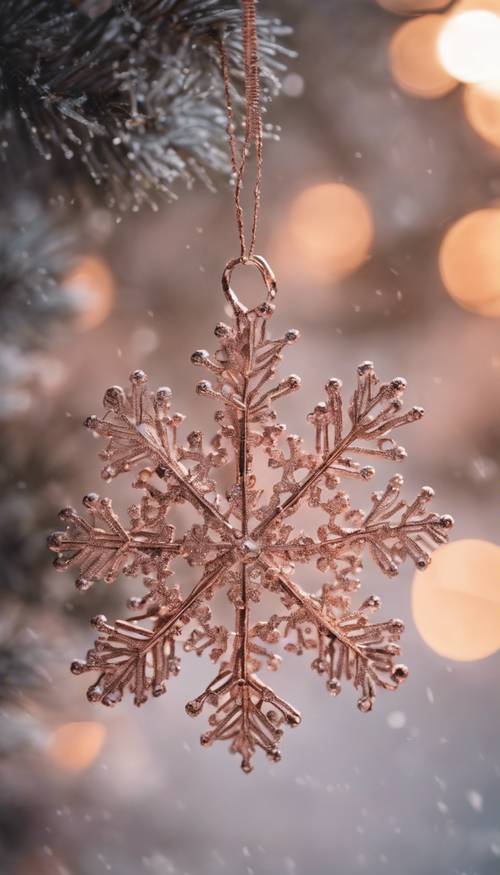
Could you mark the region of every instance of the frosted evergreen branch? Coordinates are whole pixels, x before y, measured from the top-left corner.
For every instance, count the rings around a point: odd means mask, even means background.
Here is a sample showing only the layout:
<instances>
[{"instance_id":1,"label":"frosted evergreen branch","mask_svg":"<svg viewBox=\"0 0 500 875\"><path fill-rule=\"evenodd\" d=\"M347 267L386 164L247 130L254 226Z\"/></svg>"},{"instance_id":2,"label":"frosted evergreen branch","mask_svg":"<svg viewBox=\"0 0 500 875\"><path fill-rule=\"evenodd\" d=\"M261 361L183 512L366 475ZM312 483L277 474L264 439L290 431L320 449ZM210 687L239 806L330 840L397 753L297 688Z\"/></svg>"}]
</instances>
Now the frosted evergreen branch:
<instances>
[{"instance_id":1,"label":"frosted evergreen branch","mask_svg":"<svg viewBox=\"0 0 500 875\"><path fill-rule=\"evenodd\" d=\"M178 179L189 186L199 177L210 185L210 173L227 172L223 91L218 65L218 42L223 29L235 77L243 70L239 4L234 0L142 0L131 2L112 1L101 14L87 15L85 3L78 8L69 0L4 0L0 6L0 125L4 155L11 169L16 162L22 172L27 166L34 176L69 191L74 198L101 190L109 207L138 209L145 202L156 208L161 197L174 198ZM260 17L258 24L264 89L268 96L277 90L284 57L289 53L278 42L289 32L277 20Z\"/></svg>"}]
</instances>

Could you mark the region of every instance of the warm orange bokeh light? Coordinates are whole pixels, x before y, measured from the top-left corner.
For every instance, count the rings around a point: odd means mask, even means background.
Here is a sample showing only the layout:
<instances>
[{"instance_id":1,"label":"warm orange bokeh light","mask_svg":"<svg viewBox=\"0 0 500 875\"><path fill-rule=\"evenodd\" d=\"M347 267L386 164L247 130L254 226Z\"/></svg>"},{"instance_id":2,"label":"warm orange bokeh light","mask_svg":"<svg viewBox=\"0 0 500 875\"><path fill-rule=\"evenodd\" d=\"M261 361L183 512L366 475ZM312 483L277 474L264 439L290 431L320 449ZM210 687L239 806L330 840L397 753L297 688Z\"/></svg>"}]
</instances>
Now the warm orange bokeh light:
<instances>
[{"instance_id":1,"label":"warm orange bokeh light","mask_svg":"<svg viewBox=\"0 0 500 875\"><path fill-rule=\"evenodd\" d=\"M442 280L450 296L464 308L484 316L500 316L500 209L491 208L475 211L463 217L448 230L442 242L439 257L439 266Z\"/></svg>"},{"instance_id":2,"label":"warm orange bokeh light","mask_svg":"<svg viewBox=\"0 0 500 875\"><path fill-rule=\"evenodd\" d=\"M359 192L344 184L333 183L315 186L305 190L294 201L290 210L288 225L290 247L294 258L301 262L308 274L318 280L340 279L354 272L368 257L373 237L373 225L370 207L365 199Z\"/></svg>"},{"instance_id":3,"label":"warm orange bokeh light","mask_svg":"<svg viewBox=\"0 0 500 875\"><path fill-rule=\"evenodd\" d=\"M497 91L479 86L468 85L464 91L464 106L467 119L474 130L486 141L495 146L500 147L500 82Z\"/></svg>"},{"instance_id":4,"label":"warm orange bokeh light","mask_svg":"<svg viewBox=\"0 0 500 875\"><path fill-rule=\"evenodd\" d=\"M388 11L403 15L410 15L424 12L435 11L442 9L448 5L449 0L377 0L379 6Z\"/></svg>"},{"instance_id":5,"label":"warm orange bokeh light","mask_svg":"<svg viewBox=\"0 0 500 875\"><path fill-rule=\"evenodd\" d=\"M77 327L83 330L93 329L104 321L111 311L115 293L115 287L113 275L104 261L96 256L86 256L81 259L64 279L64 287L67 293L74 301L78 312Z\"/></svg>"},{"instance_id":6,"label":"warm orange bokeh light","mask_svg":"<svg viewBox=\"0 0 500 875\"><path fill-rule=\"evenodd\" d=\"M102 724L95 722L72 722L60 726L52 735L48 749L48 754L51 760L62 770L72 772L77 772L85 769L91 765L99 754L104 743L106 732L105 728Z\"/></svg>"},{"instance_id":7,"label":"warm orange bokeh light","mask_svg":"<svg viewBox=\"0 0 500 875\"><path fill-rule=\"evenodd\" d=\"M446 545L435 552L431 563L426 570L415 574L412 593L413 614L416 626L426 644L441 656L458 661L478 660L493 654L500 646L500 546L480 540L462 540Z\"/></svg>"},{"instance_id":8,"label":"warm orange bokeh light","mask_svg":"<svg viewBox=\"0 0 500 875\"><path fill-rule=\"evenodd\" d=\"M500 14L500 0L457 0L451 10L451 14L456 14L471 10L480 11L487 11Z\"/></svg>"},{"instance_id":9,"label":"warm orange bokeh light","mask_svg":"<svg viewBox=\"0 0 500 875\"><path fill-rule=\"evenodd\" d=\"M500 16L494 12L483 8L470 9L449 15L445 18L437 46L439 59L444 69L457 80L468 83L476 83L495 78L500 69Z\"/></svg>"},{"instance_id":10,"label":"warm orange bokeh light","mask_svg":"<svg viewBox=\"0 0 500 875\"><path fill-rule=\"evenodd\" d=\"M449 92L459 83L442 68L437 52L437 43L443 24L443 16L425 15L413 19L401 26L395 34L391 42L389 55L392 74L396 82L402 89L415 96L426 98L438 98Z\"/></svg>"}]
</instances>

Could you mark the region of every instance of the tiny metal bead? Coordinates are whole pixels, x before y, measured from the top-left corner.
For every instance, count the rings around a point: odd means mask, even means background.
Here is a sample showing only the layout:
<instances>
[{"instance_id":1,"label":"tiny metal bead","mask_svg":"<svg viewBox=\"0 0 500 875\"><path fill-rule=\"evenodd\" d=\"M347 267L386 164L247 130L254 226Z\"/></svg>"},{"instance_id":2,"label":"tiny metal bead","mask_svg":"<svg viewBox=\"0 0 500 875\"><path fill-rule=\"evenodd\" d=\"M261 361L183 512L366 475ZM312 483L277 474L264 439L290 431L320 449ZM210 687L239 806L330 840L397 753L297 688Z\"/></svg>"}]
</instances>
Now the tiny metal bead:
<instances>
[{"instance_id":1,"label":"tiny metal bead","mask_svg":"<svg viewBox=\"0 0 500 875\"><path fill-rule=\"evenodd\" d=\"M168 401L172 396L172 390L168 386L159 387L156 393L156 400L160 403L164 403Z\"/></svg>"},{"instance_id":2,"label":"tiny metal bead","mask_svg":"<svg viewBox=\"0 0 500 875\"><path fill-rule=\"evenodd\" d=\"M191 362L195 365L203 365L209 358L209 351L201 349L192 353L191 358Z\"/></svg>"},{"instance_id":3,"label":"tiny metal bead","mask_svg":"<svg viewBox=\"0 0 500 875\"><path fill-rule=\"evenodd\" d=\"M106 694L102 699L102 704L108 707L112 707L119 703L122 700L123 696L122 692L117 689Z\"/></svg>"},{"instance_id":4,"label":"tiny metal bead","mask_svg":"<svg viewBox=\"0 0 500 875\"><path fill-rule=\"evenodd\" d=\"M326 669L326 666L325 661L319 658L315 658L311 663L311 668L316 671L320 674L324 673Z\"/></svg>"},{"instance_id":5,"label":"tiny metal bead","mask_svg":"<svg viewBox=\"0 0 500 875\"><path fill-rule=\"evenodd\" d=\"M58 551L61 547L64 542L64 538L63 534L59 532L55 532L50 534L47 538L47 545L50 549L54 551Z\"/></svg>"},{"instance_id":6,"label":"tiny metal bead","mask_svg":"<svg viewBox=\"0 0 500 875\"><path fill-rule=\"evenodd\" d=\"M403 664L398 664L393 667L391 674L392 680L399 684L403 682L409 675L409 671L407 666Z\"/></svg>"},{"instance_id":7,"label":"tiny metal bead","mask_svg":"<svg viewBox=\"0 0 500 875\"><path fill-rule=\"evenodd\" d=\"M81 660L75 660L71 662L70 670L72 674L77 675L84 673L87 669L87 665L85 661Z\"/></svg>"},{"instance_id":8,"label":"tiny metal bead","mask_svg":"<svg viewBox=\"0 0 500 875\"><path fill-rule=\"evenodd\" d=\"M334 697L339 695L341 691L341 685L337 678L333 678L326 681L326 686L328 693Z\"/></svg>"},{"instance_id":9,"label":"tiny metal bead","mask_svg":"<svg viewBox=\"0 0 500 875\"><path fill-rule=\"evenodd\" d=\"M58 515L60 520L64 522L70 521L74 518L75 514L74 509L70 507L66 507L61 510Z\"/></svg>"},{"instance_id":10,"label":"tiny metal bead","mask_svg":"<svg viewBox=\"0 0 500 875\"><path fill-rule=\"evenodd\" d=\"M134 371L130 375L130 382L134 384L143 384L147 382L147 376L145 372L139 369Z\"/></svg>"},{"instance_id":11,"label":"tiny metal bead","mask_svg":"<svg viewBox=\"0 0 500 875\"><path fill-rule=\"evenodd\" d=\"M84 424L85 427L91 430L96 430L98 423L98 417L95 415L91 415L85 419Z\"/></svg>"},{"instance_id":12,"label":"tiny metal bead","mask_svg":"<svg viewBox=\"0 0 500 875\"><path fill-rule=\"evenodd\" d=\"M94 703L99 702L103 693L103 689L99 684L95 684L88 688L87 694L87 698L89 702Z\"/></svg>"},{"instance_id":13,"label":"tiny metal bead","mask_svg":"<svg viewBox=\"0 0 500 875\"><path fill-rule=\"evenodd\" d=\"M407 382L405 378L397 377L391 380L391 386L394 390L398 391L402 391L407 388Z\"/></svg>"},{"instance_id":14,"label":"tiny metal bead","mask_svg":"<svg viewBox=\"0 0 500 875\"><path fill-rule=\"evenodd\" d=\"M273 314L275 310L275 305L267 302L264 302L257 307L256 311L258 316L260 316L263 318L270 318Z\"/></svg>"},{"instance_id":15,"label":"tiny metal bead","mask_svg":"<svg viewBox=\"0 0 500 875\"><path fill-rule=\"evenodd\" d=\"M199 382L196 386L196 390L197 394L204 395L202 394L207 394L213 391L212 385L210 381L205 380Z\"/></svg>"},{"instance_id":16,"label":"tiny metal bead","mask_svg":"<svg viewBox=\"0 0 500 875\"><path fill-rule=\"evenodd\" d=\"M431 487L427 486L423 486L420 491L420 493L423 498L430 499L435 496L434 495L434 491Z\"/></svg>"},{"instance_id":17,"label":"tiny metal bead","mask_svg":"<svg viewBox=\"0 0 500 875\"><path fill-rule=\"evenodd\" d=\"M296 329L289 329L285 334L285 340L289 343L293 343L299 339L300 337L300 332Z\"/></svg>"},{"instance_id":18,"label":"tiny metal bead","mask_svg":"<svg viewBox=\"0 0 500 875\"><path fill-rule=\"evenodd\" d=\"M373 699L368 696L359 699L357 705L358 709L363 713L367 713L371 711L373 707Z\"/></svg>"},{"instance_id":19,"label":"tiny metal bead","mask_svg":"<svg viewBox=\"0 0 500 875\"><path fill-rule=\"evenodd\" d=\"M404 622L398 619L395 619L390 622L390 630L392 634L400 635L404 632L405 628Z\"/></svg>"},{"instance_id":20,"label":"tiny metal bead","mask_svg":"<svg viewBox=\"0 0 500 875\"><path fill-rule=\"evenodd\" d=\"M373 362L369 361L365 361L358 366L358 374L361 376L370 372L373 371L374 366Z\"/></svg>"},{"instance_id":21,"label":"tiny metal bead","mask_svg":"<svg viewBox=\"0 0 500 875\"><path fill-rule=\"evenodd\" d=\"M167 689L166 681L162 681L161 683L154 686L152 692L153 697L157 698L166 693Z\"/></svg>"},{"instance_id":22,"label":"tiny metal bead","mask_svg":"<svg viewBox=\"0 0 500 875\"><path fill-rule=\"evenodd\" d=\"M190 447L195 449L201 447L202 443L202 434L199 430L195 430L190 433L187 438L187 441Z\"/></svg>"},{"instance_id":23,"label":"tiny metal bead","mask_svg":"<svg viewBox=\"0 0 500 875\"><path fill-rule=\"evenodd\" d=\"M171 420L173 424L177 426L181 425L184 421L186 417L182 414L177 412L178 413L174 413Z\"/></svg>"},{"instance_id":24,"label":"tiny metal bead","mask_svg":"<svg viewBox=\"0 0 500 875\"><path fill-rule=\"evenodd\" d=\"M375 474L375 469L371 466L365 466L360 470L360 474L362 478L362 479L367 480L371 479Z\"/></svg>"},{"instance_id":25,"label":"tiny metal bead","mask_svg":"<svg viewBox=\"0 0 500 875\"><path fill-rule=\"evenodd\" d=\"M198 715L202 709L202 705L198 700L193 700L186 703L185 710L188 715L193 717Z\"/></svg>"},{"instance_id":26,"label":"tiny metal bead","mask_svg":"<svg viewBox=\"0 0 500 875\"><path fill-rule=\"evenodd\" d=\"M290 389L294 389L294 390L299 388L301 384L301 378L297 375L293 374L288 377L286 381L287 385Z\"/></svg>"},{"instance_id":27,"label":"tiny metal bead","mask_svg":"<svg viewBox=\"0 0 500 875\"><path fill-rule=\"evenodd\" d=\"M107 408L114 409L125 403L125 394L123 390L120 386L112 386L106 390L103 401L103 405Z\"/></svg>"},{"instance_id":28,"label":"tiny metal bead","mask_svg":"<svg viewBox=\"0 0 500 875\"><path fill-rule=\"evenodd\" d=\"M102 631L107 623L107 619L105 615L102 614L94 616L91 620L91 624L99 631Z\"/></svg>"},{"instance_id":29,"label":"tiny metal bead","mask_svg":"<svg viewBox=\"0 0 500 875\"><path fill-rule=\"evenodd\" d=\"M327 383L325 387L327 391L339 391L342 387L342 381L337 378L330 378Z\"/></svg>"},{"instance_id":30,"label":"tiny metal bead","mask_svg":"<svg viewBox=\"0 0 500 875\"><path fill-rule=\"evenodd\" d=\"M445 514L440 516L439 521L440 526L447 529L453 527L454 523L454 518L450 515Z\"/></svg>"},{"instance_id":31,"label":"tiny metal bead","mask_svg":"<svg viewBox=\"0 0 500 875\"><path fill-rule=\"evenodd\" d=\"M91 492L84 496L82 500L83 505L87 508L91 508L99 501L99 497L97 493Z\"/></svg>"},{"instance_id":32,"label":"tiny metal bead","mask_svg":"<svg viewBox=\"0 0 500 875\"><path fill-rule=\"evenodd\" d=\"M271 748L267 753L267 757L273 762L277 762L281 761L281 753L279 749L277 748Z\"/></svg>"},{"instance_id":33,"label":"tiny metal bead","mask_svg":"<svg viewBox=\"0 0 500 875\"><path fill-rule=\"evenodd\" d=\"M131 518L135 520L139 520L141 517L141 509L139 505L135 504L129 506L128 512ZM147 483L147 479L146 477L146 481Z\"/></svg>"}]
</instances>

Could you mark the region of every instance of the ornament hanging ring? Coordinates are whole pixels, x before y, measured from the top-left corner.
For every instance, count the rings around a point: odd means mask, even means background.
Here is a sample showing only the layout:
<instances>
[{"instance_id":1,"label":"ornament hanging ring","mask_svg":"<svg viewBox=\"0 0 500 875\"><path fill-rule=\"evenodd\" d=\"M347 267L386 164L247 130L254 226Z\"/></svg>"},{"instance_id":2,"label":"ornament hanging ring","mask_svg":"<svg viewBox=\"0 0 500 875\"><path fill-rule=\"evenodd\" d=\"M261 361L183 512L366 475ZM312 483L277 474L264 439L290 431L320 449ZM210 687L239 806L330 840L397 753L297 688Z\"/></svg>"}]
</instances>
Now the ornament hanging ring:
<instances>
[{"instance_id":1,"label":"ornament hanging ring","mask_svg":"<svg viewBox=\"0 0 500 875\"><path fill-rule=\"evenodd\" d=\"M276 296L277 290L277 285L275 276L271 268L265 259L261 256L253 254L247 257L238 256L227 263L222 276L222 286L226 299L231 306L236 316L240 316L252 314L263 316L267 314L271 315L274 308L273 301ZM266 300L252 308L246 307L238 298L230 284L233 271L237 265L251 265L257 267L261 275L267 290Z\"/></svg>"}]
</instances>

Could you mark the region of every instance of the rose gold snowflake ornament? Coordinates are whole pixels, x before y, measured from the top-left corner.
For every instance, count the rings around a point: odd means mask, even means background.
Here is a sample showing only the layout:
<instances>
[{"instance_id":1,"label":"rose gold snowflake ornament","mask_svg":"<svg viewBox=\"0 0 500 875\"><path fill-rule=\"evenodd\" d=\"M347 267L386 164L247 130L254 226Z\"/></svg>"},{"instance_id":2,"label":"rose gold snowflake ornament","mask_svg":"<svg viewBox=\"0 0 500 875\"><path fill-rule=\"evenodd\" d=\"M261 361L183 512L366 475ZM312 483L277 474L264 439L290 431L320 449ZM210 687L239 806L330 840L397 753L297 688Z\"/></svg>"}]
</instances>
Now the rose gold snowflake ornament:
<instances>
[{"instance_id":1,"label":"rose gold snowflake ornament","mask_svg":"<svg viewBox=\"0 0 500 875\"><path fill-rule=\"evenodd\" d=\"M280 662L275 648L285 639L285 651L301 654L310 650L313 670L324 677L328 692L337 697L343 681L350 681L359 693L358 708L370 712L377 688L395 690L407 675L407 668L397 661L403 623L396 619L372 622L369 617L381 607L379 598L371 595L355 608L352 603L365 550L384 573L394 577L405 557L426 568L433 545L445 543L452 518L427 511L433 490L425 486L410 504L401 499L402 478L396 474L382 492L373 493L370 511L354 510L340 484L345 478L372 479L374 468L358 464L357 457L401 461L406 453L389 435L400 427L422 418L421 407L403 411L404 379L380 383L369 361L358 367L357 384L347 411L342 402L340 380L326 382L326 400L317 404L307 418L314 428L314 449L307 452L300 437L287 434L274 409L275 401L300 388L298 376L275 379L285 347L299 339L295 330L276 340L268 336L277 284L265 260L254 255L245 262L259 270L268 292L262 304L247 310L229 285L235 261L224 270L223 287L233 313L231 324L219 323L214 332L220 344L212 358L205 349L194 352L191 361L211 372L211 379L198 382L197 394L217 400L215 437L207 445L199 431L192 431L182 443L177 435L184 417L171 411L171 389L149 390L146 376L141 370L131 374L129 392L114 386L104 394L105 417L91 416L85 424L93 433L108 440L102 474L105 481L138 468L134 485L143 495L129 510L129 524L122 525L107 499L92 494L85 496L86 518L67 508L61 515L68 528L51 536L49 547L57 553L57 569L81 568L76 587L83 591L100 578L112 584L120 573L144 577L146 595L129 600L130 616L113 624L100 615L92 621L99 634L86 659L72 663L73 673L98 672L98 679L88 690L88 700L114 706L130 690L137 706L166 691L168 679L180 672L178 649L208 654L220 667L212 683L185 708L194 717L207 705L212 711L202 745L225 739L241 758L243 771L250 771L253 753L260 746L273 761L280 758L278 743L285 725L298 725L301 715L257 676L262 664L274 670ZM187 596L172 581L171 560L179 556L202 569L199 581ZM235 610L234 632L214 623L209 605L219 589L224 589ZM170 508L189 502L200 520L179 538L168 521ZM313 561L326 580L314 596L304 591L296 580L295 567ZM293 516L303 505L320 510L325 520L311 536L294 529ZM259 489L253 470L256 453L266 454L269 466L277 475L269 496ZM251 622L252 607L266 590L274 594L279 608L267 621ZM234 468L234 481L223 498L217 491L217 472L228 465Z\"/></svg>"},{"instance_id":2,"label":"rose gold snowflake ornament","mask_svg":"<svg viewBox=\"0 0 500 875\"><path fill-rule=\"evenodd\" d=\"M165 386L152 393L142 370L131 374L129 391L113 385L104 395L105 416L91 416L85 424L95 434L107 440L102 475L105 481L133 470L140 500L129 508L129 522L122 525L109 500L90 493L83 500L86 516L68 508L60 513L66 528L48 539L58 570L81 569L76 588L83 591L100 578L112 584L121 573L143 578L146 594L129 600L130 616L111 623L102 615L92 621L99 635L85 660L73 662L72 672L98 674L88 691L88 700L114 706L130 691L137 706L165 692L170 678L180 673L180 651L207 654L218 667L214 680L185 708L192 717L209 708L208 730L200 737L203 745L226 740L247 773L257 747L276 762L283 728L299 724L300 714L258 676L263 666L274 671L280 663L279 649L298 654L310 651L312 668L323 677L329 694L338 696L343 682L350 682L358 693L358 708L370 712L378 688L394 691L407 676L407 668L398 662L403 623L396 619L375 622L370 619L381 605L378 596L357 600L363 554L367 552L385 575L395 576L406 557L425 569L434 546L445 542L453 519L427 510L433 491L425 486L409 504L401 498L402 478L396 474L383 491L373 493L369 511L355 510L341 485L348 477L368 482L375 473L372 465L361 465L359 459L401 461L406 455L391 434L422 416L421 408L403 409L404 379L380 383L369 361L358 367L356 387L347 409L342 400L340 379L328 379L325 397L307 417L315 432L311 450L279 422L274 404L301 386L299 376L276 377L286 347L298 340L299 332L291 329L280 339L272 339L268 327L275 308L276 280L266 261L254 253L260 186L262 131L258 97L258 75L254 0L244 0L243 39L247 62L245 140L238 164L225 43L221 47L241 254L226 266L221 283L233 319L216 325L217 351L196 350L190 360L211 375L197 384L198 394L216 401L217 432L209 443L197 429L180 438L184 417L172 411L172 392ZM252 141L257 152L257 174L251 244L246 248L240 195L246 156ZM231 288L231 276L237 264L257 269L266 289L265 301L249 310ZM172 561L176 557L201 570L199 580L190 592L173 580ZM211 602L223 590L234 610L233 631L212 618ZM168 514L179 505L190 505L199 518L188 530L177 536ZM316 594L309 594L299 585L300 566L314 561L324 581ZM294 515L303 507L312 509L323 521L310 535L294 527ZM266 591L274 597L277 611L265 620L252 620L252 611ZM258 453L264 456L274 476L270 489L261 488L254 470ZM232 472L230 487L221 495L216 484L221 470Z\"/></svg>"}]
</instances>

